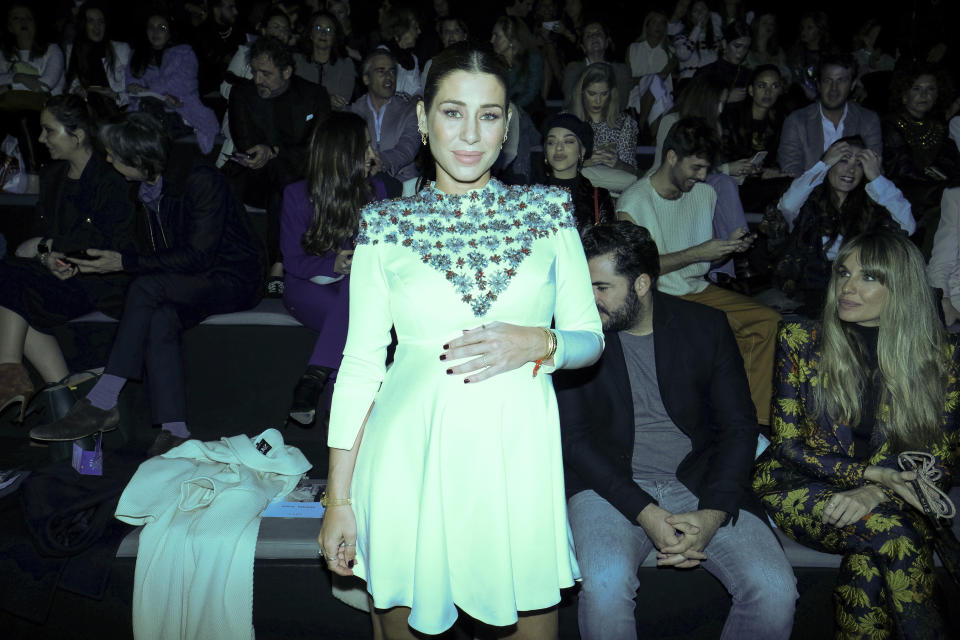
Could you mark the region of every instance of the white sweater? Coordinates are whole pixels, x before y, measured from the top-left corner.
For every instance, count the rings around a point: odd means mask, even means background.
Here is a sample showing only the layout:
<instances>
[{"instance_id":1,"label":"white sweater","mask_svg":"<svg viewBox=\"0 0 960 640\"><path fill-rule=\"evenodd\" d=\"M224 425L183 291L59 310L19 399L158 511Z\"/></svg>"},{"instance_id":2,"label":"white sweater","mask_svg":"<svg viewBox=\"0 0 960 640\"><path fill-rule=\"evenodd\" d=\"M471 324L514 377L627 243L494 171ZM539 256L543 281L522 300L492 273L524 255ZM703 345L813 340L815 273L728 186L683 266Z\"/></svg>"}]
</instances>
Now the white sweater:
<instances>
[{"instance_id":1,"label":"white sweater","mask_svg":"<svg viewBox=\"0 0 960 640\"><path fill-rule=\"evenodd\" d=\"M713 214L717 199L716 190L703 183L697 183L691 191L674 200L666 200L658 194L651 184L649 177L643 177L624 192L617 203L617 211L627 213L635 224L647 228L656 244L661 255L678 252L710 240L713 236ZM660 276L657 285L658 291L677 296L698 293L704 290L709 283L703 278L710 268L710 262L698 262Z\"/></svg>"},{"instance_id":2,"label":"white sweater","mask_svg":"<svg viewBox=\"0 0 960 640\"><path fill-rule=\"evenodd\" d=\"M252 640L253 561L261 514L268 503L289 493L311 465L297 448L284 445L280 432L270 428L254 439L241 435L205 443L192 439L162 455L143 462L122 494L115 516L126 523L145 526L141 532L135 574L133 605L133 627L136 640L159 639Z\"/></svg>"}]
</instances>

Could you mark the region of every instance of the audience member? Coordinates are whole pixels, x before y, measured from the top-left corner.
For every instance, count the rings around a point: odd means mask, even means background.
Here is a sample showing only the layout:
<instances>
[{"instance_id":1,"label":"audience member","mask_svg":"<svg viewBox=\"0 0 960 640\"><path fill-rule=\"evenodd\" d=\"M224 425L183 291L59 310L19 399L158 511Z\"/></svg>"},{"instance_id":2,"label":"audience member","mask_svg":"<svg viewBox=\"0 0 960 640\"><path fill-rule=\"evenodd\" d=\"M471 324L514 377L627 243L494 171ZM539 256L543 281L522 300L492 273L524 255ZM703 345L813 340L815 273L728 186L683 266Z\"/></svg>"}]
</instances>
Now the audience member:
<instances>
[{"instance_id":1,"label":"audience member","mask_svg":"<svg viewBox=\"0 0 960 640\"><path fill-rule=\"evenodd\" d=\"M234 86L230 94L229 117L231 136L237 151L225 170L242 202L267 208L266 249L271 268L268 295L279 297L282 293L281 258L279 252L282 193L285 186L302 178L311 133L317 120L330 111L330 100L325 87L307 81L293 74L294 60L290 49L275 38L262 37L250 46L249 61L253 76L253 83Z\"/></svg>"},{"instance_id":2,"label":"audience member","mask_svg":"<svg viewBox=\"0 0 960 640\"><path fill-rule=\"evenodd\" d=\"M710 10L708 4L703 0L677 0L673 14L667 28L673 40L673 48L679 64L678 77L682 80L692 78L699 69L717 60L719 47L722 36L722 25L720 16Z\"/></svg>"},{"instance_id":3,"label":"audience member","mask_svg":"<svg viewBox=\"0 0 960 640\"><path fill-rule=\"evenodd\" d=\"M397 67L396 91L414 96L419 95L421 90L421 77L419 62L413 49L421 32L421 28L416 15L412 9L404 7L396 7L388 9L383 22L381 35L383 40L379 47L389 50L396 61Z\"/></svg>"},{"instance_id":4,"label":"audience member","mask_svg":"<svg viewBox=\"0 0 960 640\"><path fill-rule=\"evenodd\" d=\"M223 81L220 86L220 95L229 102L231 90L234 84L252 81L253 77L249 59L250 44L241 44L229 64ZM265 13L256 29L259 36L275 38L286 45L292 40L291 27L288 16L282 11L276 9ZM233 156L236 149L231 135L229 123L229 111L224 116L220 131L224 139L216 162L216 166L223 167Z\"/></svg>"},{"instance_id":5,"label":"audience member","mask_svg":"<svg viewBox=\"0 0 960 640\"><path fill-rule=\"evenodd\" d=\"M790 69L790 76L793 83L800 89L807 100L812 100L816 97L823 66L821 58L830 51L830 31L828 18L826 13L822 11L812 11L803 15L799 24L798 38L788 54L788 62Z\"/></svg>"},{"instance_id":6,"label":"audience member","mask_svg":"<svg viewBox=\"0 0 960 640\"><path fill-rule=\"evenodd\" d=\"M25 354L45 383L55 383L65 379L69 371L56 339L50 333L51 329L94 310L101 310L115 317L119 315L129 277L125 274L96 275L80 274L71 261L74 254L91 247L128 251L134 249L133 204L123 179L107 163L96 147L96 128L87 106L78 95L62 95L49 98L41 115L41 143L47 147L53 161L41 170L34 236L22 243L14 255L0 261L0 411L21 400L21 420L34 389L22 361Z\"/></svg>"},{"instance_id":7,"label":"audience member","mask_svg":"<svg viewBox=\"0 0 960 640\"><path fill-rule=\"evenodd\" d=\"M341 110L347 109L353 97L357 75L353 60L349 57L343 44L341 30L334 16L326 12L321 12L314 15L310 20L304 55L300 53L295 54L295 73L302 78L323 86L330 96L331 105L334 109Z\"/></svg>"},{"instance_id":8,"label":"audience member","mask_svg":"<svg viewBox=\"0 0 960 640\"><path fill-rule=\"evenodd\" d=\"M564 70L568 63L578 57L579 53L568 39L568 35L572 35L575 43L577 42L577 35L567 31L566 26L561 19L561 11L556 0L538 0L533 15L532 39L535 47L541 52L544 62L543 82L540 91L540 98L545 102L555 96L559 98L563 90Z\"/></svg>"},{"instance_id":9,"label":"audience member","mask_svg":"<svg viewBox=\"0 0 960 640\"><path fill-rule=\"evenodd\" d=\"M349 278L355 239L358 229L360 209L369 202L386 198L388 194L382 181L370 175L374 155L365 121L354 113L332 113L314 129L308 157L307 180L291 184L284 191L281 245L285 272L284 304L290 313L302 323L319 333L306 370L295 388L289 417L301 425L312 425L324 389L335 381L347 335Z\"/></svg>"},{"instance_id":10,"label":"audience member","mask_svg":"<svg viewBox=\"0 0 960 640\"><path fill-rule=\"evenodd\" d=\"M448 15L437 20L437 27L441 48L445 49L454 44L467 40L469 36L469 29L466 21L459 17ZM421 93L427 82L427 78L433 61L432 58L425 63L421 76Z\"/></svg>"},{"instance_id":11,"label":"audience member","mask_svg":"<svg viewBox=\"0 0 960 640\"><path fill-rule=\"evenodd\" d=\"M108 22L105 9L100 5L86 2L81 8L78 18L78 29L73 45L68 46L66 51L67 65L65 80L66 91L79 94L89 103L100 119L116 116L129 102L126 86L126 73L132 55L129 44L109 39L113 26Z\"/></svg>"},{"instance_id":12,"label":"audience member","mask_svg":"<svg viewBox=\"0 0 960 640\"><path fill-rule=\"evenodd\" d=\"M719 119L725 107L726 88L717 77L709 74L697 76L688 81L681 92L673 109L661 117L657 130L657 141L653 164L645 176L650 177L661 167L665 142L668 134L678 121L685 118L700 118L720 137L722 130ZM747 227L747 223L737 184L759 170L752 162L753 154L710 167L705 181L716 193L716 203L713 218L713 235L717 238L726 238L739 229ZM732 258L714 266L710 273L711 279L718 278L721 272L733 279L736 275Z\"/></svg>"},{"instance_id":13,"label":"audience member","mask_svg":"<svg viewBox=\"0 0 960 640\"><path fill-rule=\"evenodd\" d=\"M384 49L375 49L364 59L362 79L368 91L351 105L350 110L363 118L367 124L372 146L376 153L376 167L374 173L382 172L400 182L416 177L418 173L414 162L421 145L420 135L417 130L416 111L416 101L408 94L397 92L396 80L397 64L391 53Z\"/></svg>"},{"instance_id":14,"label":"audience member","mask_svg":"<svg viewBox=\"0 0 960 640\"><path fill-rule=\"evenodd\" d=\"M900 233L876 232L854 238L838 253L828 288L822 322L785 323L778 335L772 443L755 465L751 483L775 523L790 538L817 551L843 555L834 593L835 631L838 637L947 638L933 568L935 516L920 503L914 479L922 486L930 509L949 508L945 493L957 469L958 442L956 400L960 370L956 340L946 337L924 274L923 259L914 245ZM900 455L912 460L924 473L897 469Z\"/></svg>"},{"instance_id":15,"label":"audience member","mask_svg":"<svg viewBox=\"0 0 960 640\"><path fill-rule=\"evenodd\" d=\"M589 368L556 374L570 523L583 580L579 600L578 621L582 638L637 639L635 608L638 568L655 547L658 567L684 569L700 565L720 581L733 598L724 626L724 638L790 638L797 592L794 573L747 484L759 432L742 361L724 313L655 290L660 267L658 249L647 229L623 222L589 228L582 236L607 345L600 361Z\"/></svg>"},{"instance_id":16,"label":"audience member","mask_svg":"<svg viewBox=\"0 0 960 640\"><path fill-rule=\"evenodd\" d=\"M171 19L164 14L152 13L148 18L140 42L135 46L126 78L127 88L130 95L130 111L145 110L160 121L173 138L195 132L199 149L206 155L212 150L218 127L218 121L213 110L204 105L199 97L197 80L198 66L197 58L190 45L178 43Z\"/></svg>"},{"instance_id":17,"label":"audience member","mask_svg":"<svg viewBox=\"0 0 960 640\"><path fill-rule=\"evenodd\" d=\"M220 93L225 99L229 100L231 90L233 85L254 78L250 65L249 56L250 44L245 43L238 46L227 68L224 78L220 85ZM265 14L256 29L258 37L270 37L275 38L286 46L290 45L292 38L292 28L288 16L282 11L275 9Z\"/></svg>"},{"instance_id":18,"label":"audience member","mask_svg":"<svg viewBox=\"0 0 960 640\"><path fill-rule=\"evenodd\" d=\"M783 172L794 177L804 173L820 160L826 150L838 139L860 134L868 148L879 155L882 151L882 137L880 121L876 113L864 108L849 100L855 73L855 62L851 56L844 54L823 56L820 64L818 81L819 101L790 113L784 122L778 153L780 167Z\"/></svg>"},{"instance_id":19,"label":"audience member","mask_svg":"<svg viewBox=\"0 0 960 640\"><path fill-rule=\"evenodd\" d=\"M793 181L775 207L770 206L762 224L770 252L778 257L773 275L775 285L804 305L803 314L817 318L823 305L834 259L846 241L859 234L880 229L901 230L911 235L916 228L910 204L892 182L882 175L880 159L858 136L843 137L833 144L824 155L824 159Z\"/></svg>"},{"instance_id":20,"label":"audience member","mask_svg":"<svg viewBox=\"0 0 960 640\"><path fill-rule=\"evenodd\" d=\"M743 356L752 397L760 424L769 424L774 338L779 317L777 313L747 297L711 284L704 278L713 262L719 264L750 248L754 238L745 227L736 228L726 237L714 238L714 215L717 193L703 182L719 148L719 140L714 128L699 118L684 118L673 126L664 143L664 162L652 176L642 178L625 192L617 203L618 215L650 230L660 252L661 275L657 290L725 311Z\"/></svg>"},{"instance_id":21,"label":"audience member","mask_svg":"<svg viewBox=\"0 0 960 640\"><path fill-rule=\"evenodd\" d=\"M892 47L893 38L882 38L887 32L881 20L876 17L870 17L855 32L852 41L852 49L853 55L858 65L857 74L857 79L861 80L864 76L877 72L894 70L896 64L895 51Z\"/></svg>"},{"instance_id":22,"label":"audience member","mask_svg":"<svg viewBox=\"0 0 960 640\"><path fill-rule=\"evenodd\" d=\"M192 42L200 62L198 73L198 85L200 94L204 96L217 92L233 55L239 45L246 43L246 34L238 17L237 0L210 0L207 18L193 30Z\"/></svg>"},{"instance_id":23,"label":"audience member","mask_svg":"<svg viewBox=\"0 0 960 640\"><path fill-rule=\"evenodd\" d=\"M667 38L667 15L661 11L654 9L647 13L642 24L642 29L639 39L630 45L627 55L632 77L637 80L652 74L669 74L675 65L672 48Z\"/></svg>"},{"instance_id":24,"label":"audience member","mask_svg":"<svg viewBox=\"0 0 960 640\"><path fill-rule=\"evenodd\" d=\"M753 11L748 11L743 0L722 0L719 5L721 21L724 27L734 22L742 22L748 25L753 23L755 15Z\"/></svg>"},{"instance_id":25,"label":"audience member","mask_svg":"<svg viewBox=\"0 0 960 640\"><path fill-rule=\"evenodd\" d=\"M605 26L597 21L586 24L580 43L582 51L586 55L585 59L570 61L563 70L563 95L565 104L570 104L573 100L573 95L578 81L583 73L590 65L600 62L610 65L613 71L619 96L618 109L622 111L626 108L632 84L630 71L626 64L612 61L607 59L607 55L612 43Z\"/></svg>"},{"instance_id":26,"label":"audience member","mask_svg":"<svg viewBox=\"0 0 960 640\"><path fill-rule=\"evenodd\" d=\"M943 191L940 217L933 243L930 260L927 269L927 277L931 286L943 291L941 303L946 327L951 327L960 317L960 188L950 188Z\"/></svg>"},{"instance_id":27,"label":"audience member","mask_svg":"<svg viewBox=\"0 0 960 640\"><path fill-rule=\"evenodd\" d=\"M777 162L777 153L784 117L778 103L784 87L779 68L774 65L762 65L755 70L747 90L749 98L741 103L727 106L721 115L722 139L721 157L736 163L742 159L749 159L751 167L745 174L745 180L740 186L740 197L743 207L749 211L763 211L768 203L777 199L789 184L790 178L780 171ZM758 161L758 154L764 154Z\"/></svg>"},{"instance_id":28,"label":"audience member","mask_svg":"<svg viewBox=\"0 0 960 640\"><path fill-rule=\"evenodd\" d=\"M610 63L592 63L586 67L573 88L567 110L592 127L594 134L594 152L585 160L584 167L603 167L620 170L632 175L636 172L636 150L638 126L635 120L619 108L621 102L615 73Z\"/></svg>"},{"instance_id":29,"label":"audience member","mask_svg":"<svg viewBox=\"0 0 960 640\"><path fill-rule=\"evenodd\" d=\"M361 63L365 40L362 35L354 31L351 19L351 9L349 0L328 0L326 10L336 17L338 26L340 26L342 33L341 39L350 58L357 63Z\"/></svg>"},{"instance_id":30,"label":"audience member","mask_svg":"<svg viewBox=\"0 0 960 640\"><path fill-rule=\"evenodd\" d=\"M751 48L746 60L747 66L755 69L763 65L771 64L777 66L780 71L781 77L784 83L784 90L790 84L791 78L786 55L780 43L779 35L778 19L776 13L761 13L751 24Z\"/></svg>"},{"instance_id":31,"label":"audience member","mask_svg":"<svg viewBox=\"0 0 960 640\"><path fill-rule=\"evenodd\" d=\"M495 52L504 59L508 66L509 72L508 99L516 106L529 112L538 106L533 103L538 99L543 81L544 65L542 54L535 48L529 28L520 18L511 16L508 11L508 15L498 18L492 30L491 44Z\"/></svg>"},{"instance_id":32,"label":"audience member","mask_svg":"<svg viewBox=\"0 0 960 640\"><path fill-rule=\"evenodd\" d=\"M107 274L125 272L135 277L129 288L105 372L87 396L78 401L62 419L30 430L34 439L57 441L72 440L115 428L119 420L118 395L128 379L140 379L146 371L154 420L163 427L147 454L158 455L189 438L180 335L208 316L246 309L256 304L262 276L256 245L245 224L242 207L235 200L226 181L217 169L204 165L168 165L170 139L160 122L145 113L128 113L120 122L105 126L101 133L108 160L127 181L139 183L139 200L152 214L146 222L151 248L146 252L88 248L91 259L72 259L81 273Z\"/></svg>"},{"instance_id":33,"label":"audience member","mask_svg":"<svg viewBox=\"0 0 960 640\"><path fill-rule=\"evenodd\" d=\"M41 95L60 94L64 86L64 57L59 45L44 40L40 34L32 6L19 2L13 2L7 7L5 28L0 49L0 87L5 87L7 91L24 91L39 95L35 99L42 103L43 99Z\"/></svg>"},{"instance_id":34,"label":"audience member","mask_svg":"<svg viewBox=\"0 0 960 640\"><path fill-rule=\"evenodd\" d=\"M585 159L589 157L593 150L594 134L592 128L574 115L567 113L561 113L553 116L548 120L544 129L544 157L547 175L544 184L564 187L571 193L574 207L573 215L577 228L581 231L590 225L607 223L616 220L616 210L607 189L596 187L581 172Z\"/></svg>"},{"instance_id":35,"label":"audience member","mask_svg":"<svg viewBox=\"0 0 960 640\"><path fill-rule=\"evenodd\" d=\"M750 48L751 34L749 27L746 23L737 21L727 24L723 29L723 37L721 41L721 56L718 60L700 68L696 74L707 74L715 76L727 88L726 103L739 103L744 101L747 96L747 88L751 75L751 71L744 63Z\"/></svg>"},{"instance_id":36,"label":"audience member","mask_svg":"<svg viewBox=\"0 0 960 640\"><path fill-rule=\"evenodd\" d=\"M47 41L38 31L33 5L15 1L7 6L5 14L5 28L0 37L0 131L15 135L18 139L20 151L29 170L36 171L44 159L34 143L39 133L39 113L48 96L60 94L64 85L64 57L60 47Z\"/></svg>"},{"instance_id":37,"label":"audience member","mask_svg":"<svg viewBox=\"0 0 960 640\"><path fill-rule=\"evenodd\" d=\"M960 186L960 153L950 139L947 124L942 118L941 102L953 98L939 95L944 76L929 68L919 67L896 74L889 91L891 115L883 120L883 165L885 174L900 188L913 206L919 227L917 239L925 256L929 256L940 213L940 204L944 188Z\"/></svg>"}]
</instances>

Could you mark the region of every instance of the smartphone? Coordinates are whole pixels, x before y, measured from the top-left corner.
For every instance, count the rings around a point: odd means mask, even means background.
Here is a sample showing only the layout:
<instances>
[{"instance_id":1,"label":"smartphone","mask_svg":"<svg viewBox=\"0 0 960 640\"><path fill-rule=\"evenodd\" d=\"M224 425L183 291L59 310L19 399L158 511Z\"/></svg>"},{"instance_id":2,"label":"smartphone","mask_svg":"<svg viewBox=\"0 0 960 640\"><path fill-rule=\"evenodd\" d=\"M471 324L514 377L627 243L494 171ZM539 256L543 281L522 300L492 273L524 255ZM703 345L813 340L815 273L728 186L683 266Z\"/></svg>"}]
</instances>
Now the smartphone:
<instances>
[{"instance_id":1,"label":"smartphone","mask_svg":"<svg viewBox=\"0 0 960 640\"><path fill-rule=\"evenodd\" d=\"M757 167L761 167L768 153L767 151L759 151L752 159L750 163Z\"/></svg>"},{"instance_id":2,"label":"smartphone","mask_svg":"<svg viewBox=\"0 0 960 640\"><path fill-rule=\"evenodd\" d=\"M548 31L556 31L559 25L559 21L548 21L542 23L542 28Z\"/></svg>"},{"instance_id":3,"label":"smartphone","mask_svg":"<svg viewBox=\"0 0 960 640\"><path fill-rule=\"evenodd\" d=\"M63 253L65 257L72 260L74 259L85 260L95 260L96 256L89 254L86 249L82 249Z\"/></svg>"}]
</instances>

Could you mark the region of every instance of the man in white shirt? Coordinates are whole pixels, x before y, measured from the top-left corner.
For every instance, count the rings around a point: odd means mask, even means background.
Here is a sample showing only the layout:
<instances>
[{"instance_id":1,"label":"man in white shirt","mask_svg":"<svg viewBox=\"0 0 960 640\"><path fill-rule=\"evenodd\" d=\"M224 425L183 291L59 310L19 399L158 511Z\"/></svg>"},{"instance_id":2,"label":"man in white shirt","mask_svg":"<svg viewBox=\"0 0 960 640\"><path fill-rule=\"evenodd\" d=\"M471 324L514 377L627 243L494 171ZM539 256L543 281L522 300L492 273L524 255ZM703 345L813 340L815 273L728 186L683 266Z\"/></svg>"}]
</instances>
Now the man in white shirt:
<instances>
[{"instance_id":1,"label":"man in white shirt","mask_svg":"<svg viewBox=\"0 0 960 640\"><path fill-rule=\"evenodd\" d=\"M876 113L849 101L856 67L855 59L849 54L824 55L820 64L818 85L820 96L817 102L790 113L784 121L778 153L779 164L783 172L793 177L799 176L819 161L827 149L838 139L860 134L869 149L878 154L882 153L882 137L880 120Z\"/></svg>"},{"instance_id":2,"label":"man in white shirt","mask_svg":"<svg viewBox=\"0 0 960 640\"><path fill-rule=\"evenodd\" d=\"M704 278L712 265L724 262L733 254L746 251L753 244L753 235L745 228L736 228L727 239L713 238L713 216L717 197L715 191L703 182L719 147L716 132L701 118L683 118L672 127L665 140L663 162L655 173L639 180L624 192L617 204L618 217L647 228L659 248L661 273L658 285L660 291L725 311L743 357L753 401L761 424L769 424L775 342L779 314L747 297L711 284Z\"/></svg>"}]
</instances>

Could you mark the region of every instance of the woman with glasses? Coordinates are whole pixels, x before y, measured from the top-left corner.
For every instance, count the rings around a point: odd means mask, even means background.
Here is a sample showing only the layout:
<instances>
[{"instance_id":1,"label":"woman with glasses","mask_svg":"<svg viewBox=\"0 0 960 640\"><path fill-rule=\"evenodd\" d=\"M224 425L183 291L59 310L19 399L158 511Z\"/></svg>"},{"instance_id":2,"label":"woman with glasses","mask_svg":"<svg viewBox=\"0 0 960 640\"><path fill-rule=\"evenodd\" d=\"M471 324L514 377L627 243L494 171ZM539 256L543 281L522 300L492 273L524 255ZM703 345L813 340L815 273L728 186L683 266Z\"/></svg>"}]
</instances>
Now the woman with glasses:
<instances>
[{"instance_id":1,"label":"woman with glasses","mask_svg":"<svg viewBox=\"0 0 960 640\"><path fill-rule=\"evenodd\" d=\"M342 31L335 16L324 11L315 14L311 20L303 53L295 54L296 65L295 70L296 75L323 86L329 92L332 107L337 110L342 110L348 107L353 96L357 74L355 65L344 47Z\"/></svg>"}]
</instances>

